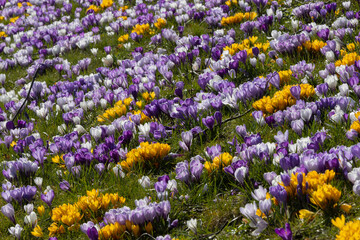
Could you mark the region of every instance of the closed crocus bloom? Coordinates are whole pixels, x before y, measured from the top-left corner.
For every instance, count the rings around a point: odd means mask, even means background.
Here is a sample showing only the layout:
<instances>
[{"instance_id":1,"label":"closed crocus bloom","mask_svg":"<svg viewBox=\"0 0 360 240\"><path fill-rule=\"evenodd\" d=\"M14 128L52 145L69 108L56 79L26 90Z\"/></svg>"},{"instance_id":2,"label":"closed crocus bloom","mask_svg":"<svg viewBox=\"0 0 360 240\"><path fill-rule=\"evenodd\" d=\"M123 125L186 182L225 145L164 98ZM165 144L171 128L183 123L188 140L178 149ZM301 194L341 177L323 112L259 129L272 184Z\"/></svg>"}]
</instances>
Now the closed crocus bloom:
<instances>
[{"instance_id":1,"label":"closed crocus bloom","mask_svg":"<svg viewBox=\"0 0 360 240\"><path fill-rule=\"evenodd\" d=\"M98 174L101 175L105 169L105 167L104 163L99 163L94 166L94 167Z\"/></svg>"},{"instance_id":2,"label":"closed crocus bloom","mask_svg":"<svg viewBox=\"0 0 360 240\"><path fill-rule=\"evenodd\" d=\"M98 232L98 231L95 226L91 226L93 227L89 227L86 232L86 233L90 240L98 240L99 237Z\"/></svg>"},{"instance_id":3,"label":"closed crocus bloom","mask_svg":"<svg viewBox=\"0 0 360 240\"><path fill-rule=\"evenodd\" d=\"M257 59L255 58L250 58L250 64L255 68L257 63Z\"/></svg>"},{"instance_id":4,"label":"closed crocus bloom","mask_svg":"<svg viewBox=\"0 0 360 240\"><path fill-rule=\"evenodd\" d=\"M271 199L263 199L265 200L260 200L259 203L259 207L262 213L263 212L267 217L270 213L270 209L271 210L272 203Z\"/></svg>"},{"instance_id":5,"label":"closed crocus bloom","mask_svg":"<svg viewBox=\"0 0 360 240\"><path fill-rule=\"evenodd\" d=\"M43 202L44 201L50 208L52 203L52 202L54 198L54 191L52 190L49 191L44 194L41 194L41 198Z\"/></svg>"},{"instance_id":6,"label":"closed crocus bloom","mask_svg":"<svg viewBox=\"0 0 360 240\"><path fill-rule=\"evenodd\" d=\"M191 220L187 221L187 226L189 229L190 230L194 233L197 234L197 219L192 219L194 218L190 219Z\"/></svg>"},{"instance_id":7,"label":"closed crocus bloom","mask_svg":"<svg viewBox=\"0 0 360 240\"><path fill-rule=\"evenodd\" d=\"M266 196L267 190L261 186L258 189L254 190L255 191L251 193L251 195L254 199L258 201L263 200L267 199L266 198Z\"/></svg>"},{"instance_id":8,"label":"closed crocus bloom","mask_svg":"<svg viewBox=\"0 0 360 240\"><path fill-rule=\"evenodd\" d=\"M147 233L151 234L153 231L153 227L151 223L152 222L150 222L146 224L145 229Z\"/></svg>"},{"instance_id":9,"label":"closed crocus bloom","mask_svg":"<svg viewBox=\"0 0 360 240\"><path fill-rule=\"evenodd\" d=\"M15 237L16 239L20 239L21 237L21 233L23 229L19 224L16 224L15 227L11 227L8 229L9 233Z\"/></svg>"},{"instance_id":10,"label":"closed crocus bloom","mask_svg":"<svg viewBox=\"0 0 360 240\"><path fill-rule=\"evenodd\" d=\"M132 225L131 228L133 234L137 237L140 235L140 229L139 225Z\"/></svg>"},{"instance_id":11,"label":"closed crocus bloom","mask_svg":"<svg viewBox=\"0 0 360 240\"><path fill-rule=\"evenodd\" d=\"M274 172L267 172L266 174L265 172L263 176L266 181L270 184L272 184L272 181L276 178L277 174Z\"/></svg>"},{"instance_id":12,"label":"closed crocus bloom","mask_svg":"<svg viewBox=\"0 0 360 240\"><path fill-rule=\"evenodd\" d=\"M25 224L28 224L32 226L33 228L37 223L37 216L35 212L31 212L29 215L25 216L24 221Z\"/></svg>"},{"instance_id":13,"label":"closed crocus bloom","mask_svg":"<svg viewBox=\"0 0 360 240\"><path fill-rule=\"evenodd\" d=\"M290 240L294 239L292 237L292 232L290 226L289 222L288 224L287 222L285 225L285 228L279 228L275 229L275 233L279 235L283 240Z\"/></svg>"},{"instance_id":14,"label":"closed crocus bloom","mask_svg":"<svg viewBox=\"0 0 360 240\"><path fill-rule=\"evenodd\" d=\"M337 85L338 79L339 78L335 75L331 75L327 77L324 81L328 85L330 89L335 89Z\"/></svg>"},{"instance_id":15,"label":"closed crocus bloom","mask_svg":"<svg viewBox=\"0 0 360 240\"><path fill-rule=\"evenodd\" d=\"M44 235L40 226L38 224L33 230L31 233L33 236L40 238L42 238Z\"/></svg>"},{"instance_id":16,"label":"closed crocus bloom","mask_svg":"<svg viewBox=\"0 0 360 240\"><path fill-rule=\"evenodd\" d=\"M64 191L66 191L70 190L70 186L69 182L68 182L65 180L59 183L59 185L60 189Z\"/></svg>"},{"instance_id":17,"label":"closed crocus bloom","mask_svg":"<svg viewBox=\"0 0 360 240\"><path fill-rule=\"evenodd\" d=\"M102 63L103 61L104 66L109 67L111 67L114 61L112 56L108 54L105 58L102 58Z\"/></svg>"},{"instance_id":18,"label":"closed crocus bloom","mask_svg":"<svg viewBox=\"0 0 360 240\"><path fill-rule=\"evenodd\" d=\"M195 180L199 180L203 170L203 165L200 161L199 159L193 159L190 163L190 171L192 178L197 179Z\"/></svg>"},{"instance_id":19,"label":"closed crocus bloom","mask_svg":"<svg viewBox=\"0 0 360 240\"><path fill-rule=\"evenodd\" d=\"M192 144L193 136L193 135L191 131L185 131L187 132L182 132L181 135L183 141L187 147L189 150Z\"/></svg>"},{"instance_id":20,"label":"closed crocus bloom","mask_svg":"<svg viewBox=\"0 0 360 240\"><path fill-rule=\"evenodd\" d=\"M243 183L248 171L247 167L241 167L237 169L236 170L234 174L235 178L239 183Z\"/></svg>"},{"instance_id":21,"label":"closed crocus bloom","mask_svg":"<svg viewBox=\"0 0 360 240\"><path fill-rule=\"evenodd\" d=\"M299 135L303 134L302 133L302 131L304 127L304 121L301 119L297 119L299 120L295 120L291 122L291 128Z\"/></svg>"},{"instance_id":22,"label":"closed crocus bloom","mask_svg":"<svg viewBox=\"0 0 360 240\"><path fill-rule=\"evenodd\" d=\"M215 122L214 119L214 117L213 116L209 116L205 118L202 118L202 122L208 129L212 130Z\"/></svg>"},{"instance_id":23,"label":"closed crocus bloom","mask_svg":"<svg viewBox=\"0 0 360 240\"><path fill-rule=\"evenodd\" d=\"M310 119L312 115L312 110L309 108L305 108L307 109L301 109L300 112L301 119L305 122L308 122Z\"/></svg>"},{"instance_id":24,"label":"closed crocus bloom","mask_svg":"<svg viewBox=\"0 0 360 240\"><path fill-rule=\"evenodd\" d=\"M34 205L32 204L26 204L28 205L24 205L24 209L27 214L29 214L33 211L34 207Z\"/></svg>"},{"instance_id":25,"label":"closed crocus bloom","mask_svg":"<svg viewBox=\"0 0 360 240\"><path fill-rule=\"evenodd\" d=\"M349 88L348 84L345 83L339 86L340 95L345 96L347 96L349 92Z\"/></svg>"},{"instance_id":26,"label":"closed crocus bloom","mask_svg":"<svg viewBox=\"0 0 360 240\"><path fill-rule=\"evenodd\" d=\"M5 205L1 208L1 212L15 224L15 212L13 207L12 204L9 203Z\"/></svg>"},{"instance_id":27,"label":"closed crocus bloom","mask_svg":"<svg viewBox=\"0 0 360 240\"><path fill-rule=\"evenodd\" d=\"M353 191L356 195L360 196L360 180L359 180L355 181L355 182L353 186Z\"/></svg>"},{"instance_id":28,"label":"closed crocus bloom","mask_svg":"<svg viewBox=\"0 0 360 240\"><path fill-rule=\"evenodd\" d=\"M300 99L301 88L298 84L297 86L293 86L290 88L290 92L293 97L298 100Z\"/></svg>"},{"instance_id":29,"label":"closed crocus bloom","mask_svg":"<svg viewBox=\"0 0 360 240\"><path fill-rule=\"evenodd\" d=\"M325 55L325 56L327 60L327 61L332 62L334 62L336 60L335 55L333 51L327 51Z\"/></svg>"},{"instance_id":30,"label":"closed crocus bloom","mask_svg":"<svg viewBox=\"0 0 360 240\"><path fill-rule=\"evenodd\" d=\"M42 205L37 208L37 209L40 216L44 216L43 215L45 211L45 207Z\"/></svg>"},{"instance_id":31,"label":"closed crocus bloom","mask_svg":"<svg viewBox=\"0 0 360 240\"><path fill-rule=\"evenodd\" d=\"M142 178L138 180L138 181L143 188L149 188L151 185L150 178L147 176L143 176Z\"/></svg>"}]
</instances>

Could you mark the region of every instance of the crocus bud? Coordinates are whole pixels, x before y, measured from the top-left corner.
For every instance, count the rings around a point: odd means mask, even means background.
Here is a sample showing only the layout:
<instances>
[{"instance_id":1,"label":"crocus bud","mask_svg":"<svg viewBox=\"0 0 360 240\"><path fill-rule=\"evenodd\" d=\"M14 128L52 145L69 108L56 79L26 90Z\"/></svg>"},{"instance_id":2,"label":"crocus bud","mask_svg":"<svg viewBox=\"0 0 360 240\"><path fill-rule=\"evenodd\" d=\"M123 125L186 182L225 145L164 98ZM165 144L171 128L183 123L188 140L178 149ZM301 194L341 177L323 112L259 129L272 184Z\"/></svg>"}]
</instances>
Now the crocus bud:
<instances>
[{"instance_id":1,"label":"crocus bud","mask_svg":"<svg viewBox=\"0 0 360 240\"><path fill-rule=\"evenodd\" d=\"M52 190L47 191L45 194L41 194L41 198L43 202L44 201L50 208L52 203L52 202L54 198L54 191Z\"/></svg>"},{"instance_id":2,"label":"crocus bud","mask_svg":"<svg viewBox=\"0 0 360 240\"><path fill-rule=\"evenodd\" d=\"M8 229L9 233L15 237L16 239L20 239L21 237L21 233L23 229L19 224L16 224L15 227L11 227Z\"/></svg>"},{"instance_id":3,"label":"crocus bud","mask_svg":"<svg viewBox=\"0 0 360 240\"><path fill-rule=\"evenodd\" d=\"M33 229L36 226L37 222L37 216L35 212L31 212L30 215L25 216L24 220L25 224L28 224L32 226Z\"/></svg>"},{"instance_id":4,"label":"crocus bud","mask_svg":"<svg viewBox=\"0 0 360 240\"><path fill-rule=\"evenodd\" d=\"M290 88L290 92L294 98L298 100L300 99L301 87L299 86L293 86Z\"/></svg>"},{"instance_id":5,"label":"crocus bud","mask_svg":"<svg viewBox=\"0 0 360 240\"><path fill-rule=\"evenodd\" d=\"M70 190L70 186L69 181L68 183L65 179L64 181L60 182L59 186L61 190L66 191Z\"/></svg>"},{"instance_id":6,"label":"crocus bud","mask_svg":"<svg viewBox=\"0 0 360 240\"><path fill-rule=\"evenodd\" d=\"M139 183L144 189L152 187L151 186L150 178L147 176L143 176L142 178L138 180Z\"/></svg>"},{"instance_id":7,"label":"crocus bud","mask_svg":"<svg viewBox=\"0 0 360 240\"><path fill-rule=\"evenodd\" d=\"M43 178L39 177L36 177L34 180L35 184L37 185L39 189L41 189L43 181Z\"/></svg>"},{"instance_id":8,"label":"crocus bud","mask_svg":"<svg viewBox=\"0 0 360 240\"><path fill-rule=\"evenodd\" d=\"M1 208L1 212L15 224L15 212L13 207L12 204L9 203L5 205Z\"/></svg>"}]
</instances>

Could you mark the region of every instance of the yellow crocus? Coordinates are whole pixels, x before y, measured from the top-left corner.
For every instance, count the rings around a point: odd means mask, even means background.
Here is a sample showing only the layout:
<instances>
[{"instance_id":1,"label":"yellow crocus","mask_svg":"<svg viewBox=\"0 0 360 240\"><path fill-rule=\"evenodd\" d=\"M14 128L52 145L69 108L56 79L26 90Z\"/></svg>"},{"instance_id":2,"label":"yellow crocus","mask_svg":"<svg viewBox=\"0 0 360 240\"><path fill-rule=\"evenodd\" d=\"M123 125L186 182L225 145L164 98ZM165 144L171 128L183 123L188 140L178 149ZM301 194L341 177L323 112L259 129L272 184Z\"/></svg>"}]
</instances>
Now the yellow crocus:
<instances>
[{"instance_id":1,"label":"yellow crocus","mask_svg":"<svg viewBox=\"0 0 360 240\"><path fill-rule=\"evenodd\" d=\"M33 236L37 237L42 238L44 235L40 226L38 225L37 224L31 233Z\"/></svg>"}]
</instances>

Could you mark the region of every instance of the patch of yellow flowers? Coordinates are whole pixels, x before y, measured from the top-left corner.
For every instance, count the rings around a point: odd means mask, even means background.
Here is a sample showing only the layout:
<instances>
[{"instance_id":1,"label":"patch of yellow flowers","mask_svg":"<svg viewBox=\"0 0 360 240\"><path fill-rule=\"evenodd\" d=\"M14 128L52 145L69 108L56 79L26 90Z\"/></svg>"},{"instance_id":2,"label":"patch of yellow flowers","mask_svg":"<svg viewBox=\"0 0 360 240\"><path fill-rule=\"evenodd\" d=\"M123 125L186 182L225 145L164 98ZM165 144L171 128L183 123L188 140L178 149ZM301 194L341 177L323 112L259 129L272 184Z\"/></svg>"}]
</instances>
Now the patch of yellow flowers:
<instances>
[{"instance_id":1,"label":"patch of yellow flowers","mask_svg":"<svg viewBox=\"0 0 360 240\"><path fill-rule=\"evenodd\" d=\"M213 170L217 170L221 168L225 167L231 164L232 162L233 157L227 152L225 152L221 154L213 159L212 162L206 161L204 165L204 167L209 173L213 171Z\"/></svg>"},{"instance_id":2,"label":"patch of yellow flowers","mask_svg":"<svg viewBox=\"0 0 360 240\"><path fill-rule=\"evenodd\" d=\"M226 46L223 50L225 51L228 50L230 55L233 55L238 52L244 50L246 50L248 55L252 57L253 57L252 49L253 47L257 47L260 51L266 52L270 45L270 43L269 42L263 43L256 43L258 37L254 36L247 39L245 39L240 43L235 43L230 46Z\"/></svg>"},{"instance_id":3,"label":"patch of yellow flowers","mask_svg":"<svg viewBox=\"0 0 360 240\"><path fill-rule=\"evenodd\" d=\"M100 6L102 8L107 8L112 6L113 4L113 0L103 0Z\"/></svg>"},{"instance_id":4,"label":"patch of yellow flowers","mask_svg":"<svg viewBox=\"0 0 360 240\"><path fill-rule=\"evenodd\" d=\"M141 230L139 225L135 225L131 222L127 220L125 225L120 225L117 221L115 224L111 224L107 225L100 230L99 233L100 239L122 239L123 235L126 230L131 233L136 237L140 237ZM151 221L144 226L146 232L150 234L153 230L153 225L152 227Z\"/></svg>"},{"instance_id":5,"label":"patch of yellow flowers","mask_svg":"<svg viewBox=\"0 0 360 240\"><path fill-rule=\"evenodd\" d=\"M126 230L126 226L125 225L121 225L117 222L114 223L116 224L110 224L105 226L98 232L100 239L121 239L122 236Z\"/></svg>"},{"instance_id":6,"label":"patch of yellow flowers","mask_svg":"<svg viewBox=\"0 0 360 240\"><path fill-rule=\"evenodd\" d=\"M117 194L118 193L112 194L114 193L108 194L109 193L104 194L100 194L98 190L93 189L92 191L87 191L87 195L85 196L80 197L77 203L77 205L82 211L85 215L86 216L90 217L92 213L96 213L99 209L106 210L108 209L110 203L112 204L113 208L115 208L119 207L124 204L125 200L126 199L122 197Z\"/></svg>"},{"instance_id":7,"label":"patch of yellow flowers","mask_svg":"<svg viewBox=\"0 0 360 240\"><path fill-rule=\"evenodd\" d=\"M284 110L286 107L294 105L296 103L296 99L291 95L290 88L296 85L286 85L283 89L276 92L272 98L269 96L265 96L257 101L253 103L253 107L257 110L261 110L264 114L272 114L277 111L280 110ZM309 84L300 84L301 89L300 96L301 99L309 98L315 94L315 90L313 86Z\"/></svg>"},{"instance_id":8,"label":"patch of yellow flowers","mask_svg":"<svg viewBox=\"0 0 360 240\"><path fill-rule=\"evenodd\" d=\"M157 143L141 142L139 148L132 149L131 151L126 154L126 160L122 161L120 164L123 169L127 171L130 171L135 165L142 164L151 164L157 168L158 167L160 162L163 158L169 154L170 150L170 145L167 144Z\"/></svg>"},{"instance_id":9,"label":"patch of yellow flowers","mask_svg":"<svg viewBox=\"0 0 360 240\"><path fill-rule=\"evenodd\" d=\"M335 207L339 201L341 196L341 191L340 191L329 183L333 180L335 176L335 172L332 170L326 170L325 173L319 173L315 171L312 171L306 174L304 173L300 173L292 174L289 186L285 186L281 181L280 185L284 187L287 193L290 198L295 197L297 193L297 186L299 185L298 178L298 174L302 174L301 190L303 195L309 195L311 203L319 207L324 210ZM303 209L298 212L300 213L299 218L302 219L308 219L313 217L315 213L310 211L306 209ZM351 206L347 204L340 205L340 209L346 212L350 212Z\"/></svg>"},{"instance_id":10,"label":"patch of yellow flowers","mask_svg":"<svg viewBox=\"0 0 360 240\"><path fill-rule=\"evenodd\" d=\"M103 194L99 192L99 190L94 189L87 192L87 196L81 196L75 204L64 204L56 208L52 209L52 214L51 218L53 222L48 229L49 231L49 237L54 236L65 232L65 227L68 227L68 231L75 231L79 229L81 220L85 219L85 221L91 219L91 217L96 217L98 212L102 210L106 211L109 207L111 202L112 208L116 208L122 206L125 202L125 198L118 195L118 193L110 193Z\"/></svg>"},{"instance_id":11,"label":"patch of yellow flowers","mask_svg":"<svg viewBox=\"0 0 360 240\"><path fill-rule=\"evenodd\" d=\"M162 18L158 18L156 22L154 24L155 27L159 30L166 26L167 22L166 20Z\"/></svg>"},{"instance_id":12,"label":"patch of yellow flowers","mask_svg":"<svg viewBox=\"0 0 360 240\"><path fill-rule=\"evenodd\" d=\"M243 20L246 21L255 19L257 17L257 13L255 12L248 12L244 13L238 12L240 13L236 13L234 16L224 17L222 18L221 23L222 26L225 26L233 24L237 24L243 21Z\"/></svg>"},{"instance_id":13,"label":"patch of yellow flowers","mask_svg":"<svg viewBox=\"0 0 360 240\"><path fill-rule=\"evenodd\" d=\"M305 173L300 173L304 176L303 177L302 184L302 194L309 194L317 190L318 186L326 184L333 180L335 176L335 172L332 170L326 170L325 173L318 173L317 171L313 171L309 172L305 175ZM279 183L286 189L288 196L292 197L296 196L297 191L297 187L299 183L298 180L298 174L301 174L297 173L292 175L290 179L290 185L286 187L283 183Z\"/></svg>"},{"instance_id":14,"label":"patch of yellow flowers","mask_svg":"<svg viewBox=\"0 0 360 240\"><path fill-rule=\"evenodd\" d=\"M133 100L132 98L127 98L123 101L119 100L119 101L115 103L114 107L107 109L103 114L98 116L98 122L104 122L107 120L114 119L122 116L126 114L128 110L128 106L130 105Z\"/></svg>"},{"instance_id":15,"label":"patch of yellow flowers","mask_svg":"<svg viewBox=\"0 0 360 240\"><path fill-rule=\"evenodd\" d=\"M90 5L86 10L87 13L89 10L92 10L96 13L100 11L100 8L94 5Z\"/></svg>"},{"instance_id":16,"label":"patch of yellow flowers","mask_svg":"<svg viewBox=\"0 0 360 240\"><path fill-rule=\"evenodd\" d=\"M303 46L309 51L315 52L319 52L321 48L322 48L327 45L326 42L324 42L320 40L313 40L315 41L310 42L312 41L308 41L304 43L303 42Z\"/></svg>"},{"instance_id":17,"label":"patch of yellow flowers","mask_svg":"<svg viewBox=\"0 0 360 240\"><path fill-rule=\"evenodd\" d=\"M313 204L318 206L322 209L324 210L328 208L329 207L333 207L339 200L341 196L341 192L336 188L329 184L325 184L323 185L319 185L316 191L312 192L310 200Z\"/></svg>"},{"instance_id":18,"label":"patch of yellow flowers","mask_svg":"<svg viewBox=\"0 0 360 240\"><path fill-rule=\"evenodd\" d=\"M150 30L150 26L149 23L145 23L147 24L136 24L133 28L132 33L134 33L134 32L138 34L138 35L149 34L151 35L155 33L151 28Z\"/></svg>"},{"instance_id":19,"label":"patch of yellow flowers","mask_svg":"<svg viewBox=\"0 0 360 240\"><path fill-rule=\"evenodd\" d=\"M332 224L338 228L339 228L340 231L338 235L336 235L336 239L339 240L358 239L360 239L360 220L348 221L349 222L345 223L345 218L343 214L340 219L339 217L334 220L333 219L331 220Z\"/></svg>"},{"instance_id":20,"label":"patch of yellow flowers","mask_svg":"<svg viewBox=\"0 0 360 240\"><path fill-rule=\"evenodd\" d=\"M127 98L122 101L121 100L115 103L114 107L108 109L102 114L98 116L98 122L104 122L107 120L112 120L116 118L120 117L124 115L129 111L129 107L133 101L133 99L131 98ZM150 92L145 92L141 94L142 100L137 101L135 104L138 108L143 109L146 103L148 103L152 101L155 97L155 93L154 92L148 93ZM150 118L144 114L141 110L133 110L132 112L134 115L141 114L141 118L140 122L143 123L150 121ZM131 120L131 117L128 118Z\"/></svg>"},{"instance_id":21,"label":"patch of yellow flowers","mask_svg":"<svg viewBox=\"0 0 360 240\"><path fill-rule=\"evenodd\" d=\"M280 77L280 84L284 84L290 82L291 76L292 76L292 72L290 69L288 70L279 71L278 73Z\"/></svg>"},{"instance_id":22,"label":"patch of yellow flowers","mask_svg":"<svg viewBox=\"0 0 360 240\"><path fill-rule=\"evenodd\" d=\"M129 34L127 34L120 36L118 39L118 41L122 43L126 43L129 39Z\"/></svg>"},{"instance_id":23,"label":"patch of yellow flowers","mask_svg":"<svg viewBox=\"0 0 360 240\"><path fill-rule=\"evenodd\" d=\"M338 60L335 62L335 66L347 65L349 66L354 64L356 62L354 61L360 60L360 56L355 52L350 53L346 54L345 54L341 60Z\"/></svg>"},{"instance_id":24,"label":"patch of yellow flowers","mask_svg":"<svg viewBox=\"0 0 360 240\"><path fill-rule=\"evenodd\" d=\"M235 7L238 3L237 0L229 0L225 2L226 5L230 7L231 5L235 5Z\"/></svg>"}]
</instances>

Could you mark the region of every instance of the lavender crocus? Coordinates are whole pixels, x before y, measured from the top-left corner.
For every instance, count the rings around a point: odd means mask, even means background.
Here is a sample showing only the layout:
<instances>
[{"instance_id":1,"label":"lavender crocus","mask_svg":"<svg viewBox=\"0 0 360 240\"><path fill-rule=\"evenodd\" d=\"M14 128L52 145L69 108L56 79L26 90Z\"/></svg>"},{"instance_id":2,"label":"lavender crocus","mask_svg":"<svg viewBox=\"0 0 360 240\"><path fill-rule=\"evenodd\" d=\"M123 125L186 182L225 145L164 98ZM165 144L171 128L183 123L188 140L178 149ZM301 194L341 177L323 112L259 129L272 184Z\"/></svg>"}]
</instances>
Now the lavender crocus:
<instances>
[{"instance_id":1,"label":"lavender crocus","mask_svg":"<svg viewBox=\"0 0 360 240\"><path fill-rule=\"evenodd\" d=\"M59 185L60 189L64 191L69 191L70 189L70 185L68 181L65 180L59 183Z\"/></svg>"},{"instance_id":2,"label":"lavender crocus","mask_svg":"<svg viewBox=\"0 0 360 240\"><path fill-rule=\"evenodd\" d=\"M293 86L290 88L290 92L294 98L298 100L300 99L301 88L298 84L297 86Z\"/></svg>"},{"instance_id":3,"label":"lavender crocus","mask_svg":"<svg viewBox=\"0 0 360 240\"><path fill-rule=\"evenodd\" d=\"M214 117L213 116L209 116L205 118L202 118L202 122L208 129L212 130L215 123Z\"/></svg>"},{"instance_id":4,"label":"lavender crocus","mask_svg":"<svg viewBox=\"0 0 360 240\"><path fill-rule=\"evenodd\" d=\"M43 202L44 201L50 208L55 195L53 190L51 188L51 190L45 193L46 194L41 194L41 198Z\"/></svg>"},{"instance_id":5,"label":"lavender crocus","mask_svg":"<svg viewBox=\"0 0 360 240\"><path fill-rule=\"evenodd\" d=\"M5 205L1 208L1 212L15 224L16 223L15 220L15 212L13 207L12 204L9 203Z\"/></svg>"},{"instance_id":6,"label":"lavender crocus","mask_svg":"<svg viewBox=\"0 0 360 240\"><path fill-rule=\"evenodd\" d=\"M290 240L294 239L292 237L292 232L290 226L289 222L288 224L287 222L285 225L285 228L279 228L275 229L275 233L280 236L283 240Z\"/></svg>"}]
</instances>

